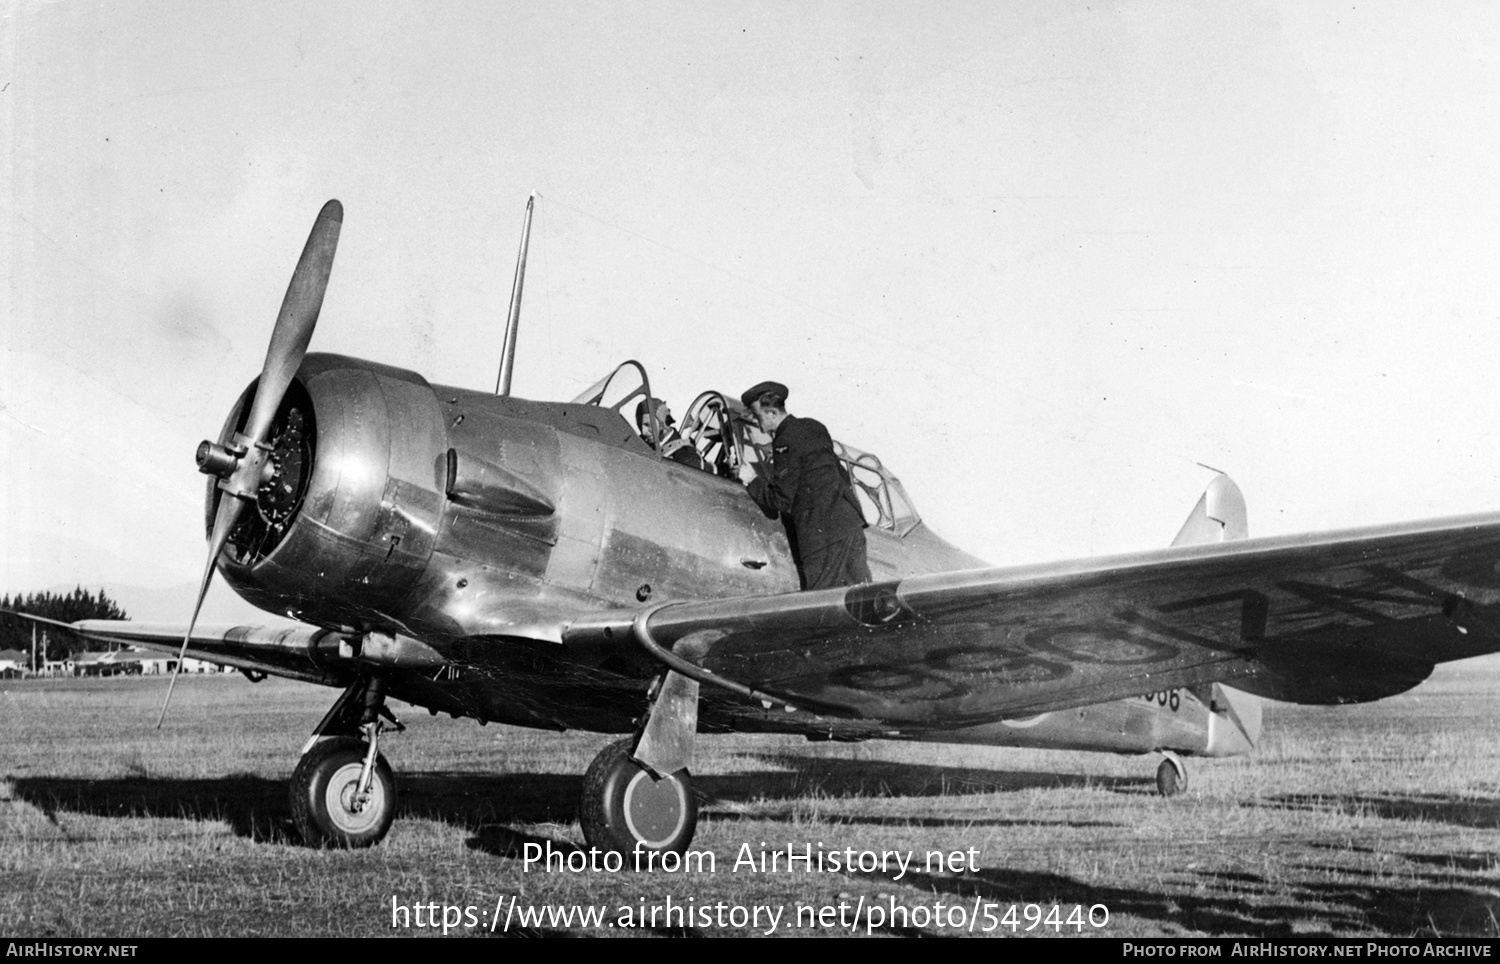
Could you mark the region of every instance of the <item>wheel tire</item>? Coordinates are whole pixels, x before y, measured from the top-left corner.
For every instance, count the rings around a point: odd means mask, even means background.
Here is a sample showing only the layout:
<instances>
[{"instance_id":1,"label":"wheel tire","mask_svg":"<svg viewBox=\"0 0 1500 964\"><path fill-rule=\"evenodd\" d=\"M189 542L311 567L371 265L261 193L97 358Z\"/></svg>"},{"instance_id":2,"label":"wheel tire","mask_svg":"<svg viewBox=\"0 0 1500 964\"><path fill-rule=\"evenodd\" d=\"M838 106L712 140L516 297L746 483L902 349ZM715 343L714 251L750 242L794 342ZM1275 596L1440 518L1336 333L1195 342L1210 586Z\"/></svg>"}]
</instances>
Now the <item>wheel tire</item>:
<instances>
[{"instance_id":1,"label":"wheel tire","mask_svg":"<svg viewBox=\"0 0 1500 964\"><path fill-rule=\"evenodd\" d=\"M321 741L302 757L291 779L289 789L293 820L305 843L314 847L357 848L371 846L383 839L393 822L397 802L396 785L391 769L383 756L377 754L368 803L357 812L352 806L367 747L361 740L349 737L338 737Z\"/></svg>"},{"instance_id":2,"label":"wheel tire","mask_svg":"<svg viewBox=\"0 0 1500 964\"><path fill-rule=\"evenodd\" d=\"M1164 797L1172 797L1180 794L1187 789L1187 778L1185 772L1180 772L1171 760L1163 759L1157 770L1156 781L1159 794Z\"/></svg>"},{"instance_id":3,"label":"wheel tire","mask_svg":"<svg viewBox=\"0 0 1500 964\"><path fill-rule=\"evenodd\" d=\"M690 843L696 830L697 801L692 789L691 776L686 769L660 779L630 757L631 739L627 738L606 746L595 758L584 775L580 817L584 836L591 847L620 853L631 867L632 855L638 845L644 850L682 853Z\"/></svg>"}]
</instances>

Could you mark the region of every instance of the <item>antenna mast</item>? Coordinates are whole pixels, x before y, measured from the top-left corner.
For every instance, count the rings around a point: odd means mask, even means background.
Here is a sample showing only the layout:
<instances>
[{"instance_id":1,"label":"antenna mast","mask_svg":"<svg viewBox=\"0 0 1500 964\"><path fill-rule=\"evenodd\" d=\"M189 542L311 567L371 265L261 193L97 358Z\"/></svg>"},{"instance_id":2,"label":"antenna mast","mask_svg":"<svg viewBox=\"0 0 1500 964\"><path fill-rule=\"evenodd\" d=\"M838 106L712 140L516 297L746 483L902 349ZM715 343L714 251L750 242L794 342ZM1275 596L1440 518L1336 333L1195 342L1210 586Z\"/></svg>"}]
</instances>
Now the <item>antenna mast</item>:
<instances>
[{"instance_id":1,"label":"antenna mast","mask_svg":"<svg viewBox=\"0 0 1500 964\"><path fill-rule=\"evenodd\" d=\"M496 395L510 396L517 333L534 203L537 196L534 191L529 198L526 208L522 237L518 255L502 350L502 358L496 386Z\"/></svg>"}]
</instances>

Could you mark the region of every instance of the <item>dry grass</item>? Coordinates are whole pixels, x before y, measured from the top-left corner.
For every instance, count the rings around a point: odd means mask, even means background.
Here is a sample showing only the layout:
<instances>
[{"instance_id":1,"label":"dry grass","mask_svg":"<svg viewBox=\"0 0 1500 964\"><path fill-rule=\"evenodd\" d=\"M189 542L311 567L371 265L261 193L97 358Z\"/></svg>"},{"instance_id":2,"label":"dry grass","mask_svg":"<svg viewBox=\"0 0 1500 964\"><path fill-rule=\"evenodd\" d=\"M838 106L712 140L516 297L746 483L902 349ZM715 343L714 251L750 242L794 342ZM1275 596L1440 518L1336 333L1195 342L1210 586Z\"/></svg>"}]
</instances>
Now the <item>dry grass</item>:
<instances>
[{"instance_id":1,"label":"dry grass","mask_svg":"<svg viewBox=\"0 0 1500 964\"><path fill-rule=\"evenodd\" d=\"M0 773L0 931L28 935L375 935L391 933L391 903L473 906L486 925L497 904L586 903L635 909L674 903L783 907L782 933L798 905L935 907L1027 904L1106 905L1110 923L1094 932L1117 936L1443 935L1500 937L1500 704L1500 658L1447 667L1414 693L1365 707L1272 707L1258 754L1233 761L1190 761L1192 789L1171 802L1153 794L1154 758L906 744L822 745L775 737L706 738L699 746L703 814L694 848L716 854L716 874L527 873L518 854L529 841L570 849L582 844L575 813L581 773L606 738L589 734L547 734L401 713L412 728L384 745L401 785L403 814L381 847L354 853L311 851L296 844L283 787L304 737L334 693L276 680L253 686L239 677L185 677L165 730L150 729L163 684L147 680L0 682L0 714L7 722ZM918 864L897 881L892 872L754 873L730 869L742 845L915 852ZM924 853L975 848L977 871L925 870ZM953 932L929 920L883 921L867 914L856 927L882 933ZM531 926L523 932L626 933L575 926ZM710 934L755 931L716 922L687 929ZM659 919L655 933L683 930Z\"/></svg>"}]
</instances>

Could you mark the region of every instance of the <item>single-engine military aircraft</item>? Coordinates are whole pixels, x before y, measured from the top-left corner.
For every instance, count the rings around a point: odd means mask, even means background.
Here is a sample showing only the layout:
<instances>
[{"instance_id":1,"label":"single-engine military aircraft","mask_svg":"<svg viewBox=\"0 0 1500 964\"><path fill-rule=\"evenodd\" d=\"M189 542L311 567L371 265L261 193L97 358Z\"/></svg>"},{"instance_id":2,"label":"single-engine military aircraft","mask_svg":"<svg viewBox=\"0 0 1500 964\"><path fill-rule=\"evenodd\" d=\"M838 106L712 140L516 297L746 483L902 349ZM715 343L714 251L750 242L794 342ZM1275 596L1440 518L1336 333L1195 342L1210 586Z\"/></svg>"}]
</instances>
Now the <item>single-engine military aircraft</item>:
<instances>
[{"instance_id":1,"label":"single-engine military aircraft","mask_svg":"<svg viewBox=\"0 0 1500 964\"><path fill-rule=\"evenodd\" d=\"M570 403L523 400L508 393L526 249L524 232L497 392L440 386L393 364L308 352L342 221L341 204L331 200L320 213L288 289L261 375L241 395L217 439L198 449L207 487L208 560L188 627L95 621L72 624L83 636L169 648L257 675L275 674L343 690L314 732L290 781L294 821L310 844L359 847L380 841L394 820L397 785L379 744L399 724L385 703L391 698L460 718L628 735L601 750L584 777L581 824L590 845L612 851L686 849L698 813L689 773L699 732L758 731L836 740L892 739L1162 754L1157 785L1167 795L1186 785L1182 756L1244 754L1259 737L1261 697L1319 705L1374 700L1417 686L1439 662L1500 651L1500 513L1339 533L1246 540L1244 500L1226 476L1212 482L1169 549L1043 565L991 568L926 529L896 478L870 453L839 449L867 515L871 584L804 592L781 523L762 514L731 474L741 461L766 466L764 443L731 398L706 390L685 414L685 438L703 458L695 467L666 457L625 416L629 403L652 397L645 368L629 360ZM198 610L215 568L239 594L262 609L301 621L302 628L197 628Z\"/></svg>"}]
</instances>

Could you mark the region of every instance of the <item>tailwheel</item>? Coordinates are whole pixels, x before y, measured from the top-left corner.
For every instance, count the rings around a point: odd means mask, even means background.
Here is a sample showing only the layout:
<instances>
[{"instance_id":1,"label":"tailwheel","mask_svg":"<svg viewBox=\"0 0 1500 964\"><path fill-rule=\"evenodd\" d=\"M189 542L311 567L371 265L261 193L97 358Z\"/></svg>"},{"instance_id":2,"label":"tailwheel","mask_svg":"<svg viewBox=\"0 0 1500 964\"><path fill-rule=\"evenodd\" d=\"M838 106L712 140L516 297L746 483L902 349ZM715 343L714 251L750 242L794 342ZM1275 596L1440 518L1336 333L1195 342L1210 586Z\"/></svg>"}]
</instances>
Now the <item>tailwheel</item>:
<instances>
[{"instance_id":1,"label":"tailwheel","mask_svg":"<svg viewBox=\"0 0 1500 964\"><path fill-rule=\"evenodd\" d=\"M370 846L380 841L389 830L394 818L397 798L394 776L385 758L363 740L342 736L319 741L301 759L290 781L290 796L293 819L306 844L317 847L354 848Z\"/></svg>"},{"instance_id":2,"label":"tailwheel","mask_svg":"<svg viewBox=\"0 0 1500 964\"><path fill-rule=\"evenodd\" d=\"M631 758L632 740L627 738L606 746L594 759L584 776L580 820L585 837L590 846L631 857L638 850L682 853L690 843L696 829L697 805L688 771L684 768L673 774L659 777Z\"/></svg>"},{"instance_id":3,"label":"tailwheel","mask_svg":"<svg viewBox=\"0 0 1500 964\"><path fill-rule=\"evenodd\" d=\"M1188 787L1188 776L1186 768L1178 756L1170 751L1161 751L1164 758L1157 770L1156 781L1159 794L1164 797L1172 797L1186 791Z\"/></svg>"}]
</instances>

